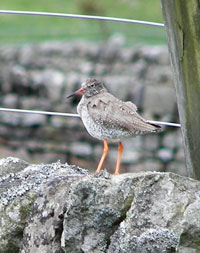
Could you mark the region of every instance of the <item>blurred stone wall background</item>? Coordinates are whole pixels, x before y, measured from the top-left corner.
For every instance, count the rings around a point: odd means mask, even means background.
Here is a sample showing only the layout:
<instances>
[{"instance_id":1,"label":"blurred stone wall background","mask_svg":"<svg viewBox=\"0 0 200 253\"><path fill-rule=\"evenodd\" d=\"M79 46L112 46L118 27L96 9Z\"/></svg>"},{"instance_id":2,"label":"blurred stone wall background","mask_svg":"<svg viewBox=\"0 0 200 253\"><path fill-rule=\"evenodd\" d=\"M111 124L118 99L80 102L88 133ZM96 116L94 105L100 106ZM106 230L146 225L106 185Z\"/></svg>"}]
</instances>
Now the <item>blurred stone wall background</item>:
<instances>
[{"instance_id":1,"label":"blurred stone wall background","mask_svg":"<svg viewBox=\"0 0 200 253\"><path fill-rule=\"evenodd\" d=\"M81 83L89 77L95 77L104 82L110 92L121 99L133 101L138 107L139 112L147 119L174 122L178 122L178 117L175 93L173 86L172 77L168 56L167 48L159 46L149 47L124 48L113 41L99 45L78 41L80 42L56 42L19 46L0 47L0 103L1 107L76 113L76 107L80 98L66 99L67 95L79 88ZM84 128L80 119L68 117L58 117L28 114L4 113L0 111L0 158L11 156L18 157L32 163L43 163L54 162L58 160L93 170L95 170L102 153L103 146L101 142L90 137ZM123 141L124 151L122 159L122 172L130 172L143 170L170 171L186 175L182 138L180 129L174 128L166 128L162 134L144 136ZM113 172L117 156L117 144L110 144L110 151L105 164L106 168Z\"/></svg>"}]
</instances>

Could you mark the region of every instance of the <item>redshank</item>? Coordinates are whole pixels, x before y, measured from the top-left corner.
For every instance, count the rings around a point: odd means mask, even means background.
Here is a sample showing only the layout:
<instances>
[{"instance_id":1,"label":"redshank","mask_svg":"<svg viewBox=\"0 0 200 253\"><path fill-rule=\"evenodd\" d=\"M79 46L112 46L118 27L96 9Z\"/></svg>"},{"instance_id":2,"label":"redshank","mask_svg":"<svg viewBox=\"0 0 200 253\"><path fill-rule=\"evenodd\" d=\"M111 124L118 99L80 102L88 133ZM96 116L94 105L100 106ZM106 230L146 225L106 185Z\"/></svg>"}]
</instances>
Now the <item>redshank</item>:
<instances>
[{"instance_id":1,"label":"redshank","mask_svg":"<svg viewBox=\"0 0 200 253\"><path fill-rule=\"evenodd\" d=\"M124 102L109 93L101 82L93 78L89 78L86 82L83 83L81 88L66 98L69 98L75 95L83 95L77 107L77 111L81 118L86 129L91 136L100 140L103 140L104 144L104 150L96 171L97 173L102 169L104 162L109 150L107 142L118 142L118 156L114 175L115 174L120 174L120 169L121 157L123 150L123 146L121 140L127 138L134 137L138 135L142 135L150 133L156 133L161 131L163 129L158 125L149 123L137 113L137 109L136 105L129 101L128 102Z\"/></svg>"}]
</instances>

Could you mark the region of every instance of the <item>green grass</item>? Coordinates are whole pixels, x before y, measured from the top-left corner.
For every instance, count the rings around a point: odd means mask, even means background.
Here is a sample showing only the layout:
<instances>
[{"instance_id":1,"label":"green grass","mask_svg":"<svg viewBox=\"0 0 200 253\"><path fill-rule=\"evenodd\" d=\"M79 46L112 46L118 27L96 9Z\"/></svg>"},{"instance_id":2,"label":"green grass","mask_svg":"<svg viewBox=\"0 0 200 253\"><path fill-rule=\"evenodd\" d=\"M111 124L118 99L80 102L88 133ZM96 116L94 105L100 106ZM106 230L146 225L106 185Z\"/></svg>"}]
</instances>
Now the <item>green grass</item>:
<instances>
[{"instance_id":1,"label":"green grass","mask_svg":"<svg viewBox=\"0 0 200 253\"><path fill-rule=\"evenodd\" d=\"M0 15L0 22L1 26L0 35L0 44L17 44L50 40L66 40L83 39L100 42L111 37L113 34L118 33L122 34L126 40L126 45L130 46L137 44L166 44L165 32L163 28L159 28L146 26L108 22L93 21L65 18L27 16L11 15ZM55 12L65 13L84 14L99 15L134 19L158 22L163 22L162 17L159 0L103 0L99 1L95 0L37 0L33 1L21 0L2 0L0 3L0 9L36 11Z\"/></svg>"}]
</instances>

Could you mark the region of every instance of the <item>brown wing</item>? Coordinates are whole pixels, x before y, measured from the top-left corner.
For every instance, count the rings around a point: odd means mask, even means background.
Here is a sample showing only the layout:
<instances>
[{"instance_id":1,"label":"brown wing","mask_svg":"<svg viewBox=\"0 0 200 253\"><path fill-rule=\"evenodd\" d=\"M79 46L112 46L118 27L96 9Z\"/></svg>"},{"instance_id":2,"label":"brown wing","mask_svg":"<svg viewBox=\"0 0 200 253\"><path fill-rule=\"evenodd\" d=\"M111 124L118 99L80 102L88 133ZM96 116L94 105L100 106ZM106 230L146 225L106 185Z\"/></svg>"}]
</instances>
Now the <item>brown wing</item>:
<instances>
[{"instance_id":1,"label":"brown wing","mask_svg":"<svg viewBox=\"0 0 200 253\"><path fill-rule=\"evenodd\" d=\"M154 126L146 122L137 112L137 107L133 103L129 102L124 102L116 98L112 94L106 93L104 97L103 95L94 97L88 104L88 111L93 120L100 123L104 125L110 129L119 129L127 131L132 131L151 132L155 132L159 126Z\"/></svg>"}]
</instances>

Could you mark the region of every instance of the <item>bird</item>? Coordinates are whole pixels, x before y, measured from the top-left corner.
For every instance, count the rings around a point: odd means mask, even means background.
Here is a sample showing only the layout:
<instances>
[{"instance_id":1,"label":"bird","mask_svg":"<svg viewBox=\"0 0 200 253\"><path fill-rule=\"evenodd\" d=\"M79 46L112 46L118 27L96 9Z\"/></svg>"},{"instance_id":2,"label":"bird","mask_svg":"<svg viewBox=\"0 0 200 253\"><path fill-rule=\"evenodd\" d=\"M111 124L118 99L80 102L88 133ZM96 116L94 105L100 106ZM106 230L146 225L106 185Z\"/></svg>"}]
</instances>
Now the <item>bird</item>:
<instances>
[{"instance_id":1,"label":"bird","mask_svg":"<svg viewBox=\"0 0 200 253\"><path fill-rule=\"evenodd\" d=\"M100 160L95 173L99 173L102 169L105 159L109 151L108 142L118 142L118 154L117 161L114 174L116 175L120 174L120 167L121 159L123 148L122 140L128 138L135 137L141 135L152 133L157 133L162 131L162 127L156 124L150 123L137 113L137 106L133 103L129 101L125 102L115 97L115 96L108 92L102 82L94 78L90 78L81 84L81 88L76 91L67 97L68 98L79 95L83 95L77 107L77 111L88 133L93 137L103 141L104 145L103 153Z\"/></svg>"}]
</instances>

